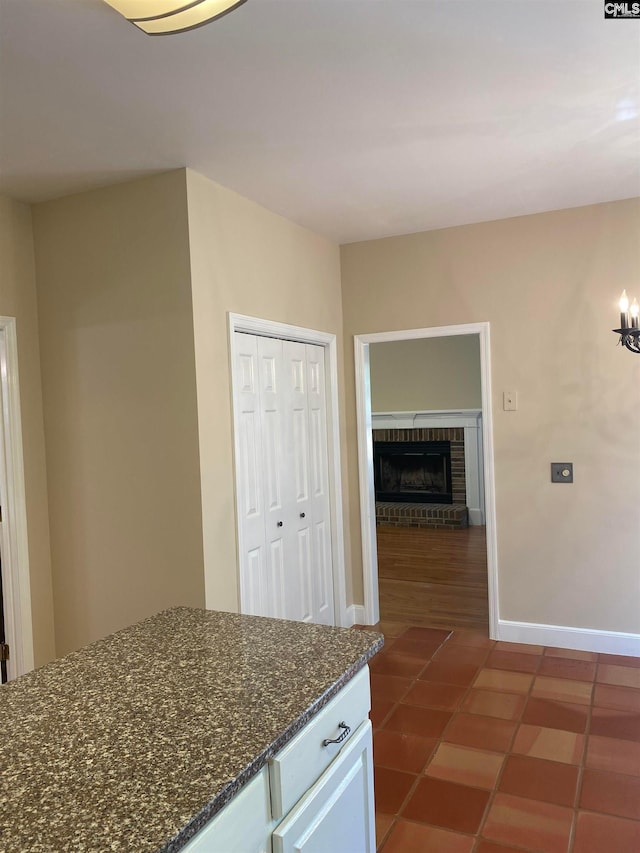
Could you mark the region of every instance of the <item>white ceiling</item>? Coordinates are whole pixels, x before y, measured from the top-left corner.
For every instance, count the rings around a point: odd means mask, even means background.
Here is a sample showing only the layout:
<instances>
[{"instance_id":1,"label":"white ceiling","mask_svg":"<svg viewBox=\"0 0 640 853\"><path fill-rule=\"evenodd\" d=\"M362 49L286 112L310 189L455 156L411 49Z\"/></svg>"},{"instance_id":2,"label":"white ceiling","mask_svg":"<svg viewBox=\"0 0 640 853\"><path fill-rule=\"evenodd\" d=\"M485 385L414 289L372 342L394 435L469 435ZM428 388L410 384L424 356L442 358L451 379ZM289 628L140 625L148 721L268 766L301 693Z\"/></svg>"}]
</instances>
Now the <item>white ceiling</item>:
<instances>
[{"instance_id":1,"label":"white ceiling","mask_svg":"<svg viewBox=\"0 0 640 853\"><path fill-rule=\"evenodd\" d=\"M640 20L603 20L603 0L250 0L227 16L193 32L163 37L147 37L101 0L0 0L0 190L20 200L36 201L185 165L293 220L341 243L640 196Z\"/></svg>"}]
</instances>

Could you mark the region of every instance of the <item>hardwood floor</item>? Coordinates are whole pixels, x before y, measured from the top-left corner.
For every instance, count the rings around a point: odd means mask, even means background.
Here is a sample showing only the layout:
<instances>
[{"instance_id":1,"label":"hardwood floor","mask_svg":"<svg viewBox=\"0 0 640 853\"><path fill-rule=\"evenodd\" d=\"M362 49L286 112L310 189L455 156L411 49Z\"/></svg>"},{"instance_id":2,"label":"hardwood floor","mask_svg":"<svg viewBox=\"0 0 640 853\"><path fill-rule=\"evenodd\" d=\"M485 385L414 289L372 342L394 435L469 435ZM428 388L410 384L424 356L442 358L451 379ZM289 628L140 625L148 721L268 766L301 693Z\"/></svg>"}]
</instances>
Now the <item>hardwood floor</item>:
<instances>
[{"instance_id":1,"label":"hardwood floor","mask_svg":"<svg viewBox=\"0 0 640 853\"><path fill-rule=\"evenodd\" d=\"M379 526L377 532L380 620L387 622L401 622L432 627L488 629L486 539L484 527L471 527L462 530L428 529Z\"/></svg>"}]
</instances>

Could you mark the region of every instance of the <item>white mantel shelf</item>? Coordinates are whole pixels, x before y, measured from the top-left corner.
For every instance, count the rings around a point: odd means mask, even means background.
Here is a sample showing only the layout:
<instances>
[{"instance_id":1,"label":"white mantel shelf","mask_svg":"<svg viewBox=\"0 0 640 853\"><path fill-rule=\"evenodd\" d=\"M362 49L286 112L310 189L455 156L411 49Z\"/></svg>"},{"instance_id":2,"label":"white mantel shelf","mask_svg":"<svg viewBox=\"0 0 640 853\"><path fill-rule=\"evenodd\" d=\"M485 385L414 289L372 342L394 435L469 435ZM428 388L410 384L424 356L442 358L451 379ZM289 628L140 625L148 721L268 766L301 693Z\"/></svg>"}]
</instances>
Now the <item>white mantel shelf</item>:
<instances>
[{"instance_id":1,"label":"white mantel shelf","mask_svg":"<svg viewBox=\"0 0 640 853\"><path fill-rule=\"evenodd\" d=\"M485 519L482 430L482 411L478 409L462 409L456 410L411 411L401 412L372 412L372 429L419 429L464 428L464 435L466 498L469 514L469 524L474 525L485 525Z\"/></svg>"},{"instance_id":2,"label":"white mantel shelf","mask_svg":"<svg viewBox=\"0 0 640 853\"><path fill-rule=\"evenodd\" d=\"M455 410L416 411L398 412L380 412L372 413L372 429L401 429L424 428L458 428L463 427L478 428L482 413L480 409L463 409Z\"/></svg>"}]
</instances>

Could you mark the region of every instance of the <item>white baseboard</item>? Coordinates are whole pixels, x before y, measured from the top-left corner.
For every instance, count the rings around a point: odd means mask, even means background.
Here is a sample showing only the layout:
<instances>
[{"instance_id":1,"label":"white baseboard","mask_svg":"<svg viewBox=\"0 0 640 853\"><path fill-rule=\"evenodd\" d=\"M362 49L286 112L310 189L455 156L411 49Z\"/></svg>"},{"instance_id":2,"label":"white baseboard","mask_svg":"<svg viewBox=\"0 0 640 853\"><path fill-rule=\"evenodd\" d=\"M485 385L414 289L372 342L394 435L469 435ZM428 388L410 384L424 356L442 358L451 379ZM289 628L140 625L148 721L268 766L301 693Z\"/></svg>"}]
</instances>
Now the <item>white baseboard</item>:
<instances>
[{"instance_id":1,"label":"white baseboard","mask_svg":"<svg viewBox=\"0 0 640 853\"><path fill-rule=\"evenodd\" d=\"M499 620L496 639L510 642L525 643L611 654L640 656L640 634L636 634L530 623Z\"/></svg>"},{"instance_id":2,"label":"white baseboard","mask_svg":"<svg viewBox=\"0 0 640 853\"><path fill-rule=\"evenodd\" d=\"M484 512L480 509L472 508L468 508L468 518L470 526L484 526L485 524Z\"/></svg>"},{"instance_id":3,"label":"white baseboard","mask_svg":"<svg viewBox=\"0 0 640 853\"><path fill-rule=\"evenodd\" d=\"M365 609L363 605L353 605L347 607L346 613L347 619L347 623L346 627L350 627L356 624L361 625L365 624Z\"/></svg>"}]
</instances>

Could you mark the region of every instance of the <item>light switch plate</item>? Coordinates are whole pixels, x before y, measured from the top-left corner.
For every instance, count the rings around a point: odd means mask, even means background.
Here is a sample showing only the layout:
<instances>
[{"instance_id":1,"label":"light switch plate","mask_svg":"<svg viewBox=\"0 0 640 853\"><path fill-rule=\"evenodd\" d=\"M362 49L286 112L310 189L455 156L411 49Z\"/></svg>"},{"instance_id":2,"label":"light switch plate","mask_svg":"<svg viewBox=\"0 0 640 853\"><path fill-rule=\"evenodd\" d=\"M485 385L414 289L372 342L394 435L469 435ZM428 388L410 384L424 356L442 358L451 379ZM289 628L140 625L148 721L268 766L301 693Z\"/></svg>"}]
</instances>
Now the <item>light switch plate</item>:
<instances>
[{"instance_id":1,"label":"light switch plate","mask_svg":"<svg viewBox=\"0 0 640 853\"><path fill-rule=\"evenodd\" d=\"M573 483L573 463L551 463L551 483Z\"/></svg>"},{"instance_id":2,"label":"light switch plate","mask_svg":"<svg viewBox=\"0 0 640 853\"><path fill-rule=\"evenodd\" d=\"M517 411L517 391L503 391L503 411Z\"/></svg>"}]
</instances>

